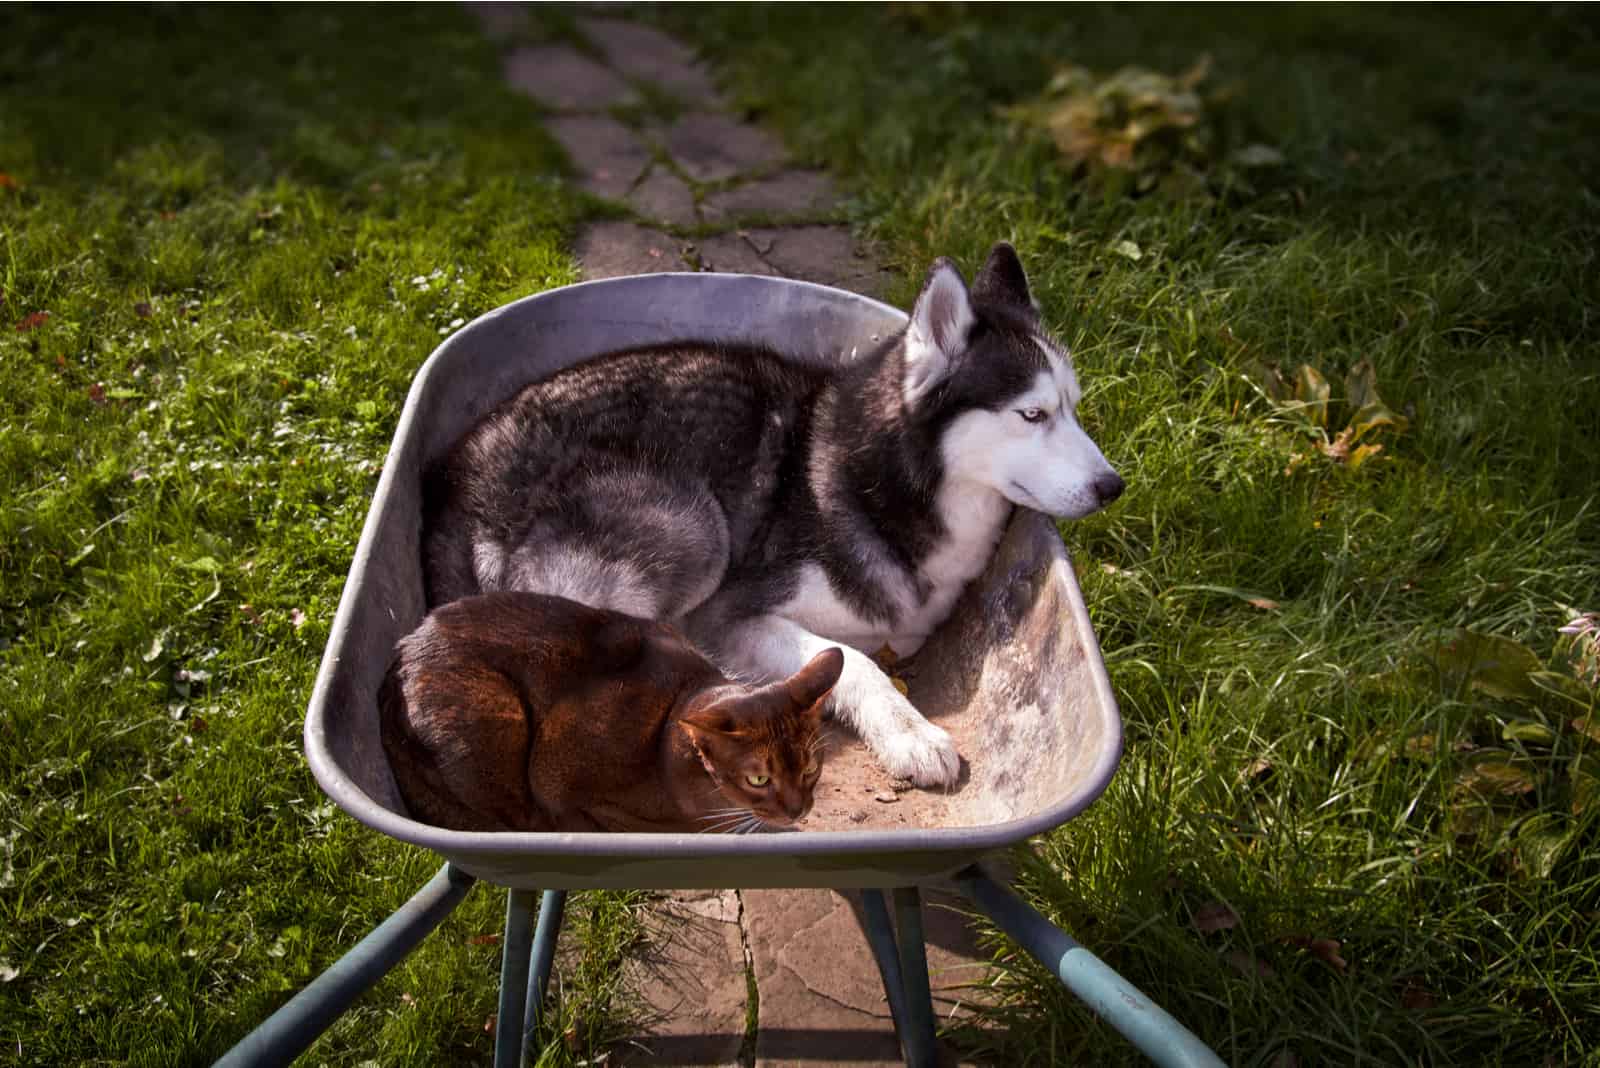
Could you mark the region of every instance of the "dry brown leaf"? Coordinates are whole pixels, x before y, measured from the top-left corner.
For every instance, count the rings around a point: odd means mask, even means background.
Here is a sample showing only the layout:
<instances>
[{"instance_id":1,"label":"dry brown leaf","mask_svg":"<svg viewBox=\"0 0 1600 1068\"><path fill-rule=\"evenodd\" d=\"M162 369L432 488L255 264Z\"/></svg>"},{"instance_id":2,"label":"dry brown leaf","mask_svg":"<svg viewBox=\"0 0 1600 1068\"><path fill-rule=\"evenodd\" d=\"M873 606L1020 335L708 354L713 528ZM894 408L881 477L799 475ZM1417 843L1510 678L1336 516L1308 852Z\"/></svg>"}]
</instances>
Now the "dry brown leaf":
<instances>
[{"instance_id":1,"label":"dry brown leaf","mask_svg":"<svg viewBox=\"0 0 1600 1068\"><path fill-rule=\"evenodd\" d=\"M1338 940L1328 938L1317 938L1301 935L1284 936L1281 941L1301 948L1342 974L1348 970L1348 961L1340 954L1341 944Z\"/></svg>"},{"instance_id":2,"label":"dry brown leaf","mask_svg":"<svg viewBox=\"0 0 1600 1068\"><path fill-rule=\"evenodd\" d=\"M26 316L15 325L16 332L27 332L43 326L50 318L50 312L41 311L32 313Z\"/></svg>"}]
</instances>

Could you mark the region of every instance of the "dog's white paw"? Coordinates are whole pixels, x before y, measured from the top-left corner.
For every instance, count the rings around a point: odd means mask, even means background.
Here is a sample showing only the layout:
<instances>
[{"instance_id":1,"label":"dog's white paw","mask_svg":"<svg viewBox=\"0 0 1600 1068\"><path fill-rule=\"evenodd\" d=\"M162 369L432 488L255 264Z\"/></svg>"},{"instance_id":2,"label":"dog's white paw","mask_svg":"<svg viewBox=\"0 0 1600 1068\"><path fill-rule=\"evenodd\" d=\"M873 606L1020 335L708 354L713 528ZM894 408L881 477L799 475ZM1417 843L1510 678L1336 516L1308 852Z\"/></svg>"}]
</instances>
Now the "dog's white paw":
<instances>
[{"instance_id":1,"label":"dog's white paw","mask_svg":"<svg viewBox=\"0 0 1600 1068\"><path fill-rule=\"evenodd\" d=\"M919 717L915 721L880 738L873 748L875 755L891 775L909 780L919 787L949 787L955 785L960 773L960 757L953 741L947 732Z\"/></svg>"}]
</instances>

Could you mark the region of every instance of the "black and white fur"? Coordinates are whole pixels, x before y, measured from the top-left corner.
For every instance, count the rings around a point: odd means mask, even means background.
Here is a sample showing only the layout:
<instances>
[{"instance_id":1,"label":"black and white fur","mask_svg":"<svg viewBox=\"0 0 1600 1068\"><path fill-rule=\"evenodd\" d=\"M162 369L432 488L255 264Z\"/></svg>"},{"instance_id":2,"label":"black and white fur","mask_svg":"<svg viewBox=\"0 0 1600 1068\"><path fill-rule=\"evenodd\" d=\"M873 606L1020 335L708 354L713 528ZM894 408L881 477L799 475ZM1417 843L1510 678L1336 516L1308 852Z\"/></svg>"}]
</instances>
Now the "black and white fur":
<instances>
[{"instance_id":1,"label":"black and white fur","mask_svg":"<svg viewBox=\"0 0 1600 1068\"><path fill-rule=\"evenodd\" d=\"M761 350L686 342L600 356L529 386L472 429L425 478L425 561L431 603L504 588L553 593L596 606L679 623L723 669L754 680L788 677L824 648L845 645L846 666L831 699L834 714L855 729L889 772L925 786L952 785L961 763L949 734L922 718L867 655L887 644L899 655L910 655L947 616L964 585L984 569L1015 505L1075 519L1105 506L1124 486L1074 416L1080 392L1068 354L1044 330L1013 248L999 243L969 289L949 259L934 263L905 330L837 371L803 368Z\"/></svg>"}]
</instances>

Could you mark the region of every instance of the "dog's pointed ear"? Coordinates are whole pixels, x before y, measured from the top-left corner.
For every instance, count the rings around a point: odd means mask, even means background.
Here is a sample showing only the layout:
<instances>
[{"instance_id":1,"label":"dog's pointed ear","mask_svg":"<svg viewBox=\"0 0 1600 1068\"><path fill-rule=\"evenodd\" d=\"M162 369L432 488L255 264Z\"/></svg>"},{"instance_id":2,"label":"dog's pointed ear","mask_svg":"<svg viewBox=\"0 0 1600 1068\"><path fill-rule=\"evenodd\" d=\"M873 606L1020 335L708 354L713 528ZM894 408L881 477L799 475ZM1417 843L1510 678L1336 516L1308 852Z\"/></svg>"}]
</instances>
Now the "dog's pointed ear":
<instances>
[{"instance_id":1,"label":"dog's pointed ear","mask_svg":"<svg viewBox=\"0 0 1600 1068\"><path fill-rule=\"evenodd\" d=\"M974 280L972 292L975 298L982 301L1007 304L1034 310L1026 275L1014 248L1009 243L999 242L993 246L987 261Z\"/></svg>"},{"instance_id":2,"label":"dog's pointed ear","mask_svg":"<svg viewBox=\"0 0 1600 1068\"><path fill-rule=\"evenodd\" d=\"M956 360L965 348L969 333L976 320L966 284L952 261L941 256L933 265L913 307L905 343L904 397L908 404L914 403L950 374Z\"/></svg>"}]
</instances>

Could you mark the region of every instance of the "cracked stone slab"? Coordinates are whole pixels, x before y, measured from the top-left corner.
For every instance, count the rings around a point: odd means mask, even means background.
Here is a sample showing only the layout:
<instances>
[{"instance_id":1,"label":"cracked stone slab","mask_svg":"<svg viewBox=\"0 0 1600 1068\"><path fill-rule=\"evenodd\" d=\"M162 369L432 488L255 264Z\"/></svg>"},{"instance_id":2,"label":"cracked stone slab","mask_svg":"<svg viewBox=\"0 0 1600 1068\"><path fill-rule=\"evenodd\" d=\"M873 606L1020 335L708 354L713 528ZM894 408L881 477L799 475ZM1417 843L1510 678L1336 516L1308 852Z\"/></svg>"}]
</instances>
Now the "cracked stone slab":
<instances>
[{"instance_id":1,"label":"cracked stone slab","mask_svg":"<svg viewBox=\"0 0 1600 1068\"><path fill-rule=\"evenodd\" d=\"M695 249L700 269L722 273L733 273L769 276L777 276L778 272L761 258L740 233L718 235L699 241Z\"/></svg>"},{"instance_id":2,"label":"cracked stone slab","mask_svg":"<svg viewBox=\"0 0 1600 1068\"><path fill-rule=\"evenodd\" d=\"M629 956L619 977L624 989L636 994L644 1013L640 1027L613 1050L615 1064L738 1066L745 1035L748 991L738 895L733 890L672 894L646 916L646 952Z\"/></svg>"},{"instance_id":3,"label":"cracked stone slab","mask_svg":"<svg viewBox=\"0 0 1600 1068\"><path fill-rule=\"evenodd\" d=\"M580 30L588 40L600 48L613 67L627 72L630 77L652 83L682 102L692 106L708 108L720 107L720 100L709 73L697 60L693 51L672 37L656 29L622 19L588 16L577 19Z\"/></svg>"},{"instance_id":4,"label":"cracked stone slab","mask_svg":"<svg viewBox=\"0 0 1600 1068\"><path fill-rule=\"evenodd\" d=\"M886 290L894 276L881 268L872 256L854 240L848 229L842 226L801 226L786 228L761 228L746 231L747 238L761 257L785 276L830 285L871 296L879 296Z\"/></svg>"},{"instance_id":5,"label":"cracked stone slab","mask_svg":"<svg viewBox=\"0 0 1600 1068\"><path fill-rule=\"evenodd\" d=\"M693 226L699 221L692 192L682 180L663 168L657 168L627 196L627 203L642 217L662 224L685 227Z\"/></svg>"},{"instance_id":6,"label":"cracked stone slab","mask_svg":"<svg viewBox=\"0 0 1600 1068\"><path fill-rule=\"evenodd\" d=\"M512 87L532 97L547 108L558 110L599 111L612 107L639 103L639 93L615 72L583 55L574 48L558 45L516 47L506 58L504 65L505 78Z\"/></svg>"},{"instance_id":7,"label":"cracked stone slab","mask_svg":"<svg viewBox=\"0 0 1600 1068\"><path fill-rule=\"evenodd\" d=\"M785 150L777 139L759 127L739 122L726 114L697 112L682 116L661 133L663 144L685 173L696 182L715 182L777 165L785 158Z\"/></svg>"},{"instance_id":8,"label":"cracked stone slab","mask_svg":"<svg viewBox=\"0 0 1600 1068\"><path fill-rule=\"evenodd\" d=\"M831 178L823 172L807 170L788 170L775 175L715 193L705 198L701 211L708 222L739 221L754 219L776 220L814 216L833 210L837 202L837 194Z\"/></svg>"},{"instance_id":9,"label":"cracked stone slab","mask_svg":"<svg viewBox=\"0 0 1600 1068\"><path fill-rule=\"evenodd\" d=\"M660 231L628 222L608 221L587 226L579 235L575 248L585 278L590 280L628 275L681 271L689 269L681 257L679 240Z\"/></svg>"},{"instance_id":10,"label":"cracked stone slab","mask_svg":"<svg viewBox=\"0 0 1600 1068\"><path fill-rule=\"evenodd\" d=\"M626 195L651 162L651 150L631 129L614 119L604 116L566 116L553 118L546 122L546 128L564 148L581 177L580 184L585 190L600 196L619 199Z\"/></svg>"},{"instance_id":11,"label":"cracked stone slab","mask_svg":"<svg viewBox=\"0 0 1600 1068\"><path fill-rule=\"evenodd\" d=\"M824 1063L841 1068L874 1068L901 1063L899 1046L873 958L844 898L828 890L744 890L745 921L758 995L757 1065L766 1068Z\"/></svg>"},{"instance_id":12,"label":"cracked stone slab","mask_svg":"<svg viewBox=\"0 0 1600 1068\"><path fill-rule=\"evenodd\" d=\"M819 1063L873 1065L901 1064L899 1048L875 961L865 939L859 895L816 890L743 891L745 924L759 996L758 1065L783 1066ZM923 889L923 923L935 1016L942 1021L984 1000L984 990L974 988L987 974L987 961L962 913L962 900L942 891ZM942 1064L973 1063L942 1043Z\"/></svg>"}]
</instances>

